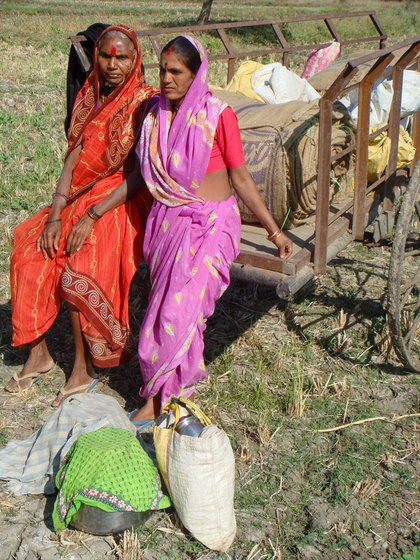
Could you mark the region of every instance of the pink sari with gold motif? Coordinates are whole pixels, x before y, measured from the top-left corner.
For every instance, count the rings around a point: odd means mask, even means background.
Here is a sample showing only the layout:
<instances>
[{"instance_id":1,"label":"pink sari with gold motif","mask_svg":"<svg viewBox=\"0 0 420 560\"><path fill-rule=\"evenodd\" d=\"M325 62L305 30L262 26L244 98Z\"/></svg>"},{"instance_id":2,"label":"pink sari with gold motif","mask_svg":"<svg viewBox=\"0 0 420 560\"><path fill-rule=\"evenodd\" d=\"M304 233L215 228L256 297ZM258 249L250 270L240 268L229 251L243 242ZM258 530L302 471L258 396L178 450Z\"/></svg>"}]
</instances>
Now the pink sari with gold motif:
<instances>
[{"instance_id":1,"label":"pink sari with gold motif","mask_svg":"<svg viewBox=\"0 0 420 560\"><path fill-rule=\"evenodd\" d=\"M152 285L147 312L142 327L139 343L139 358L144 383L139 395L147 399L159 394L162 406L173 396L191 395L195 384L207 375L203 355L204 346L203 337L207 318L213 314L216 301L228 286L230 265L239 253L240 231L240 217L235 197L219 202L206 201L194 194L206 174L218 119L226 105L208 91L207 76L208 66L206 53L199 43L187 37L199 50L202 62L198 72L171 125L169 105L162 93L145 118L139 143L138 154L144 179L155 200L147 222L144 244L144 257L150 268Z\"/></svg>"}]
</instances>

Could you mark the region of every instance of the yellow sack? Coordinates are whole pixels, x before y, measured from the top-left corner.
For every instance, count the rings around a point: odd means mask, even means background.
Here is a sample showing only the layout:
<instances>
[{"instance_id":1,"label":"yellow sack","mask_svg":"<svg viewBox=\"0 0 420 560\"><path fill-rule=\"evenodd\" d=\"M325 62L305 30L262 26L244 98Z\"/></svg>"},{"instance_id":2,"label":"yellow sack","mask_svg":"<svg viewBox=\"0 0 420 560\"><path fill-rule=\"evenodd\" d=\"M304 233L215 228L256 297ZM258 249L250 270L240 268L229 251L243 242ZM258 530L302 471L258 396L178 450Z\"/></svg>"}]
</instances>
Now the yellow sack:
<instances>
[{"instance_id":1,"label":"yellow sack","mask_svg":"<svg viewBox=\"0 0 420 560\"><path fill-rule=\"evenodd\" d=\"M368 164L367 175L368 183L372 183L382 176L388 163L391 147L391 141L388 136L386 130L374 138L369 141L368 152ZM405 129L401 126L400 128L397 163L397 168L400 168L410 163L414 157L415 153L415 149L413 141ZM374 129L369 132L373 133Z\"/></svg>"},{"instance_id":2,"label":"yellow sack","mask_svg":"<svg viewBox=\"0 0 420 560\"><path fill-rule=\"evenodd\" d=\"M242 62L231 80L224 89L232 92L241 94L259 102L266 103L264 99L254 91L251 81L253 75L256 71L261 69L264 65L258 62L250 60L247 60Z\"/></svg>"},{"instance_id":3,"label":"yellow sack","mask_svg":"<svg viewBox=\"0 0 420 560\"><path fill-rule=\"evenodd\" d=\"M236 536L236 523L233 505L234 493L235 464L233 451L226 433L211 422L203 412L191 400L181 397L173 401L162 410L166 414L161 422L158 421L154 428L154 441L158 466L172 499L173 504L182 523L192 536L210 549L222 552L227 551ZM180 434L175 429L182 415L194 415L205 426L199 437Z\"/></svg>"}]
</instances>

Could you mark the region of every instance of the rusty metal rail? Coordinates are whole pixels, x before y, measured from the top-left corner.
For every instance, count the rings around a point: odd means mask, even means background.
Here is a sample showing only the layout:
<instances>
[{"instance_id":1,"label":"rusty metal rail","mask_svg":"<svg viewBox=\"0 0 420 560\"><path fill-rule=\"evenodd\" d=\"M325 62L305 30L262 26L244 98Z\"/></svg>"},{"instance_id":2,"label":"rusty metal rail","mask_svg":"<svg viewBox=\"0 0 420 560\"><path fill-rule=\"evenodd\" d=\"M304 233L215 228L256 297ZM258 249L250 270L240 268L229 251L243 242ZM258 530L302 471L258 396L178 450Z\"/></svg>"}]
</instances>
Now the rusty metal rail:
<instances>
[{"instance_id":1,"label":"rusty metal rail","mask_svg":"<svg viewBox=\"0 0 420 560\"><path fill-rule=\"evenodd\" d=\"M289 55L327 46L329 42L294 45L289 43L281 29L290 24L306 24L310 22L323 22L326 30L333 40L339 41L342 47L356 44L377 43L379 48L384 48L387 37L374 11L361 11L350 13L338 13L290 17L273 20L263 20L240 22L217 23L211 24L161 28L142 30L136 32L141 40L148 39L158 60L168 35L174 36L183 33L191 34L204 33L215 34L220 40L226 52L209 56L209 61L227 61L227 82L231 79L234 73L236 62L243 58L264 56L270 54L282 54L282 62L287 67L289 63ZM255 28L266 28L271 30L273 38L273 43L260 49L247 48L241 51L233 45L228 34L236 31L255 30ZM346 39L336 30L337 21L343 19L359 21L363 18L368 18L373 34L351 39ZM90 63L83 49L82 43L85 39L83 35L78 35L70 38L86 71L90 70ZM158 62L144 64L146 69L158 67ZM163 39L163 44L159 39Z\"/></svg>"},{"instance_id":2,"label":"rusty metal rail","mask_svg":"<svg viewBox=\"0 0 420 560\"><path fill-rule=\"evenodd\" d=\"M358 88L359 93L357 134L355 147L356 155L354 195L352 227L353 238L359 240L363 239L367 216L367 173L369 139L380 133L369 134L369 121L371 94L373 83L384 73L387 66L393 62L397 51L404 51L393 65L392 73L393 85L393 94L388 125L380 130L388 129L388 135L391 141L391 152L386 171L385 176L375 183L375 189L384 184L382 194L384 211L390 210L393 203L393 190L397 169L398 141L401 116L401 105L403 70L413 63L419 57L420 47L420 37L418 36L355 60L348 61L344 69L320 100L320 115L317 194L315 237L314 274L322 274L326 271L329 227L332 222L328 217L329 207L330 172L332 159L331 152L332 108L335 101L340 98L351 80L355 79L361 67L371 63L371 67L360 81L352 84L352 88ZM419 119L417 114L414 122L413 137L416 144L417 156L419 148Z\"/></svg>"},{"instance_id":3,"label":"rusty metal rail","mask_svg":"<svg viewBox=\"0 0 420 560\"><path fill-rule=\"evenodd\" d=\"M210 61L227 60L227 78L228 82L233 76L236 62L241 59L247 57L264 56L270 54L283 54L283 65L288 66L289 60L289 54L320 48L327 46L328 42L297 45L289 44L281 28L288 24L315 22L318 21L323 22L332 39L340 42L341 46L377 42L380 48L384 48L387 37L374 11L362 11L350 13L301 16L268 20L211 24L177 27L142 30L137 33L140 38L148 37L158 58L163 45L159 41L159 37L166 35L174 35L182 33L216 33L225 49L225 53L208 56ZM229 39L228 32L259 28L263 27L271 29L273 33L274 45L265 45L263 49L258 50L252 49L238 50ZM364 17L369 18L375 34L354 39L344 39L338 32L334 23L341 19L355 19L359 20ZM156 68L158 63L145 64L145 68Z\"/></svg>"},{"instance_id":4,"label":"rusty metal rail","mask_svg":"<svg viewBox=\"0 0 420 560\"><path fill-rule=\"evenodd\" d=\"M147 38L157 58L168 37L184 33L193 34L212 33L218 36L225 49L224 53L209 56L210 61L227 61L227 80L232 77L236 62L245 57L283 53L283 64L288 65L290 55L326 46L326 42L303 45L290 45L282 32L282 26L289 24L322 21L332 38L339 41L341 46L377 42L379 49L367 55L348 61L339 75L320 99L317 192L315 226L292 229L289 233L295 245L293 254L286 262L276 258L275 251L264 242L265 236L257 227L244 225L241 253L234 267L238 276L264 283L276 284L279 297L286 297L296 292L312 275L325 273L327 262L341 249L353 239L362 240L373 202L373 194L379 194L384 212L392 206L393 188L397 175L397 159L403 73L404 69L416 62L419 71L420 37L413 37L391 47L385 47L386 36L374 12L366 11L347 14L332 14L286 18L276 20L223 23L198 26L172 27L137 31L142 44ZM358 88L359 108L356 141L338 154L331 154L332 120L333 104L352 88ZM355 152L354 199L336 208L329 203L331 165L350 152ZM373 84L377 79L392 73L394 92L388 124L371 133L369 125L370 103ZM385 175L367 187L368 140L386 130L391 140L392 149ZM275 45L265 45L259 50L247 46L240 51L232 45L228 33L240 30L254 30L265 26L271 28L275 38ZM353 39L343 39L337 31L335 24L339 19L368 17L376 34ZM414 115L412 135L416 149L415 161L420 155L420 114ZM83 35L70 38L87 70L89 62L83 50ZM145 64L145 68L157 68L158 62Z\"/></svg>"}]
</instances>

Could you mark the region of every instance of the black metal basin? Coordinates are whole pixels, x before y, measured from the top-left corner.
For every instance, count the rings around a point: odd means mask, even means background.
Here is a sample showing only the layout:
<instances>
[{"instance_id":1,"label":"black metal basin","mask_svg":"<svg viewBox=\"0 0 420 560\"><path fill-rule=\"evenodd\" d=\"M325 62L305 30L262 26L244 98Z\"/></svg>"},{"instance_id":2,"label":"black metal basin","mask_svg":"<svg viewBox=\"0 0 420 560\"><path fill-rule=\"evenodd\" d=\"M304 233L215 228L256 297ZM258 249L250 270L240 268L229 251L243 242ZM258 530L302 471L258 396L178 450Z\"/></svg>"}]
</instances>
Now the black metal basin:
<instances>
[{"instance_id":1,"label":"black metal basin","mask_svg":"<svg viewBox=\"0 0 420 560\"><path fill-rule=\"evenodd\" d=\"M103 536L121 532L128 529L135 528L143 524L151 515L153 511L139 512L107 512L95 507L87 505L82 505L78 512L73 518L71 525L76 529L90 534Z\"/></svg>"}]
</instances>

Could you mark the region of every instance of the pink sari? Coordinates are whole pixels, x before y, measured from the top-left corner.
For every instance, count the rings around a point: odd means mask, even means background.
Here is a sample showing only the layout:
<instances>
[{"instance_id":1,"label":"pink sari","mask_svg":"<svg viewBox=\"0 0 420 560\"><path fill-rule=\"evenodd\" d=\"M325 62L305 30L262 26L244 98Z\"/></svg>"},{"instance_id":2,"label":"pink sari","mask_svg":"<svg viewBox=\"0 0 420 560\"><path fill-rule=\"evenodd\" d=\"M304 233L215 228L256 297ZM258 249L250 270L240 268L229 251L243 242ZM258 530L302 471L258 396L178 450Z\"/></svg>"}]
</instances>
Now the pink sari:
<instances>
[{"instance_id":1,"label":"pink sari","mask_svg":"<svg viewBox=\"0 0 420 560\"><path fill-rule=\"evenodd\" d=\"M144 179L155 200L147 222L144 244L144 257L151 270L152 287L139 341L139 357L144 383L139 396L149 398L159 394L162 406L173 396L190 396L196 383L207 375L203 355L204 346L203 337L207 318L213 314L216 301L228 286L230 265L239 253L240 231L240 217L235 197L219 202L206 201L195 194L203 179L207 169L218 119L225 105L208 91L207 76L208 66L206 53L199 43L187 37L200 52L202 62L198 72L171 125L169 103L162 94L152 107L143 124L138 153Z\"/></svg>"}]
</instances>

